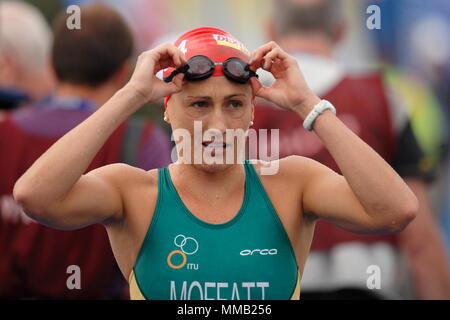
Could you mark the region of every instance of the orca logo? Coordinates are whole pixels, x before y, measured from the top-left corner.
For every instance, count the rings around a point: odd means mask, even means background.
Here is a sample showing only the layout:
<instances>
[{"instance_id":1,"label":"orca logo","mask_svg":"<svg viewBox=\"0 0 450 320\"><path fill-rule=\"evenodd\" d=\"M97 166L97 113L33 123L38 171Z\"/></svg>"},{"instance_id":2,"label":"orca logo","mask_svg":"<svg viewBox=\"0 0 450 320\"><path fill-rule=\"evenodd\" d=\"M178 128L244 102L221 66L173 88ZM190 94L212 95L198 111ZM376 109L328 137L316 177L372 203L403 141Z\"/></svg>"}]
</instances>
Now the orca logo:
<instances>
[{"instance_id":1,"label":"orca logo","mask_svg":"<svg viewBox=\"0 0 450 320\"><path fill-rule=\"evenodd\" d=\"M241 256L256 255L275 255L278 253L277 249L273 248L274 249L252 249L254 250L246 249L241 251L240 254Z\"/></svg>"}]
</instances>

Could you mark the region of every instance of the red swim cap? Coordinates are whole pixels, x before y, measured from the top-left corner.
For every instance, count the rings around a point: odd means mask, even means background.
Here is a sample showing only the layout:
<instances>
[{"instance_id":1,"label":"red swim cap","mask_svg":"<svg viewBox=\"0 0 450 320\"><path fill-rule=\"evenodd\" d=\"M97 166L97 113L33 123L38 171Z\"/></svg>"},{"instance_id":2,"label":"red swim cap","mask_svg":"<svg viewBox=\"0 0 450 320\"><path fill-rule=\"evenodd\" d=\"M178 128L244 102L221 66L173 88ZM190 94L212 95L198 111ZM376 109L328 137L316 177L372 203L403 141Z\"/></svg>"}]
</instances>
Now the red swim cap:
<instances>
[{"instance_id":1,"label":"red swim cap","mask_svg":"<svg viewBox=\"0 0 450 320\"><path fill-rule=\"evenodd\" d=\"M248 61L250 53L243 44L236 39L230 34L220 29L209 27L201 27L189 31L180 36L174 44L176 46L184 53L187 60L188 60L194 56L201 55L206 56L215 62L223 62L229 58L234 57L240 58L244 61ZM213 76L224 76L222 70L222 66L218 65L215 69ZM166 68L163 73L163 77L168 77L175 68ZM167 102L170 96L167 96L164 101L164 106L167 107Z\"/></svg>"}]
</instances>

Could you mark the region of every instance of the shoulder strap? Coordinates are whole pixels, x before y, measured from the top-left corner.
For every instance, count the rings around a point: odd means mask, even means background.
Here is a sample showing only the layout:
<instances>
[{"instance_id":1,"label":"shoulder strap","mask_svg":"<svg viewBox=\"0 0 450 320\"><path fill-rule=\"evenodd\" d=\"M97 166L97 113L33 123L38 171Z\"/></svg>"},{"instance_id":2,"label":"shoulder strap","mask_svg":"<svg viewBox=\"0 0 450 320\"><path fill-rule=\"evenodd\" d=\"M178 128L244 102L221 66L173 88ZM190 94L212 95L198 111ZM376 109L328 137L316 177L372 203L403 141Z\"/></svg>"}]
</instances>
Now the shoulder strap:
<instances>
[{"instance_id":1,"label":"shoulder strap","mask_svg":"<svg viewBox=\"0 0 450 320\"><path fill-rule=\"evenodd\" d=\"M176 191L172 181L168 167L161 167L163 168L158 168L158 196L161 195L165 195L166 199L170 199L174 200L177 196L177 191Z\"/></svg>"}]
</instances>

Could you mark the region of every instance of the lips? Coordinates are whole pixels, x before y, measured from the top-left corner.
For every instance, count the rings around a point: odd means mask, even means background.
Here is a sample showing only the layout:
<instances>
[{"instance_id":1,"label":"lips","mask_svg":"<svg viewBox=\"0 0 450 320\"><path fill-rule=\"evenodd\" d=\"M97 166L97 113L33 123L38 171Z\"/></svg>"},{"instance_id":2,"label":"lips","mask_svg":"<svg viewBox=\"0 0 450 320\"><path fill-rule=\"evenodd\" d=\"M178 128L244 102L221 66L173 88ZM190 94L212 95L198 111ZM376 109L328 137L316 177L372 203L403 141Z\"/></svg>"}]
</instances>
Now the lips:
<instances>
[{"instance_id":1,"label":"lips","mask_svg":"<svg viewBox=\"0 0 450 320\"><path fill-rule=\"evenodd\" d=\"M204 147L213 148L227 148L229 145L225 143L216 143L209 141L206 141L202 142L202 144Z\"/></svg>"}]
</instances>

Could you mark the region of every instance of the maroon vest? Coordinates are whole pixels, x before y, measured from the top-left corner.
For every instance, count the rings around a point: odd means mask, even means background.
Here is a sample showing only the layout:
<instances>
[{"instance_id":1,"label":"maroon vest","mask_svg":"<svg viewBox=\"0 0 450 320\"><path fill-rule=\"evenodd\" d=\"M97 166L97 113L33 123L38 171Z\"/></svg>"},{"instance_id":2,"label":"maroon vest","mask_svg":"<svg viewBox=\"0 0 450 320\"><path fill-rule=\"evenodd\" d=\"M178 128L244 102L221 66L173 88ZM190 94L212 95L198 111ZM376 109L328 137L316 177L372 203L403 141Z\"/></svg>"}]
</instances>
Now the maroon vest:
<instances>
[{"instance_id":1,"label":"maroon vest","mask_svg":"<svg viewBox=\"0 0 450 320\"><path fill-rule=\"evenodd\" d=\"M109 297L114 290L113 286L117 281L118 270L105 229L102 225L95 225L73 231L63 231L49 228L37 223L15 223L2 219L5 212L0 212L0 291L0 297L7 298L30 297L68 299L96 299ZM21 175L54 143L59 139L61 135L43 136L22 130L8 114L6 119L0 123L0 197L11 197L14 184ZM127 123L126 121L110 137L95 157L86 172L105 165L119 162ZM45 111L47 115L35 112L29 116L36 124L45 119L55 117L64 123L57 124L68 131L90 115L84 111L66 111L66 117L56 116L57 111ZM81 271L81 290L68 290L66 283L69 275L66 268L71 265L78 265ZM142 137L148 137L152 127L147 124Z\"/></svg>"}]
</instances>

